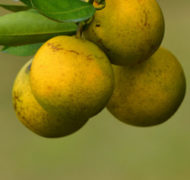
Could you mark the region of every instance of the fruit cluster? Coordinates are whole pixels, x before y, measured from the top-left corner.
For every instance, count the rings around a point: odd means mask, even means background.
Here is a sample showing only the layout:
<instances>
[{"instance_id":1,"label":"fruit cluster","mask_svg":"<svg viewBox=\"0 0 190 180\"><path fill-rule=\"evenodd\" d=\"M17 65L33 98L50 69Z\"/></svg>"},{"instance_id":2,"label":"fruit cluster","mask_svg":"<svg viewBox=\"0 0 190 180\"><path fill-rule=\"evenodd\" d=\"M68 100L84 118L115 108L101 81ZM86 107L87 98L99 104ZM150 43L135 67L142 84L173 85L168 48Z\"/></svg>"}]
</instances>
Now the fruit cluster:
<instances>
[{"instance_id":1,"label":"fruit cluster","mask_svg":"<svg viewBox=\"0 0 190 180\"><path fill-rule=\"evenodd\" d=\"M81 37L71 36L57 36L45 42L35 55L34 58L25 64L18 74L13 87L13 103L18 117L24 125L39 135L46 137L60 137L68 135L80 129L89 119L97 114L105 107L118 119L125 123L137 126L151 126L159 124L170 118L176 111L184 98L186 85L183 69L177 59L166 49L160 47L164 34L164 19L160 8L155 0L107 0L104 8L96 12L92 21L85 27Z\"/></svg>"}]
</instances>

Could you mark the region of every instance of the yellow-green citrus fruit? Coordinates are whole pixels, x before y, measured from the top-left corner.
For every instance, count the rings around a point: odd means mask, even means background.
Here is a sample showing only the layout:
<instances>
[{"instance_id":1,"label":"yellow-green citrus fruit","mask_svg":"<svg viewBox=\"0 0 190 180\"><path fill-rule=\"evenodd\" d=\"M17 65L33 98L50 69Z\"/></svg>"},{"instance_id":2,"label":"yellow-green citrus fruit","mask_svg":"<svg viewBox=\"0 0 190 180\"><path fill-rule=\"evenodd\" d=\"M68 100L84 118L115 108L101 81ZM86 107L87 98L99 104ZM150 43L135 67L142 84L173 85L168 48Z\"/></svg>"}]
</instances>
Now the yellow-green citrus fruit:
<instances>
[{"instance_id":1,"label":"yellow-green citrus fruit","mask_svg":"<svg viewBox=\"0 0 190 180\"><path fill-rule=\"evenodd\" d=\"M110 59L113 64L122 65L127 65L134 64L138 63L147 59L157 50L160 45L163 38L164 32L164 20L163 15L160 8L158 4L155 0L106 0L106 4L105 8L96 12L93 20L90 25L89 24L84 32L84 37L89 40L95 43L104 50Z\"/></svg>"},{"instance_id":2,"label":"yellow-green citrus fruit","mask_svg":"<svg viewBox=\"0 0 190 180\"><path fill-rule=\"evenodd\" d=\"M162 123L171 117L176 111L180 105L184 97L185 93L186 85L184 73L182 68L180 64L176 58L166 49L160 48L153 56L146 61L138 65L127 67L113 65L114 72L115 78L115 89L113 95L110 100L107 106L108 110L117 118L123 122L129 124L139 126L150 126Z\"/></svg>"},{"instance_id":3,"label":"yellow-green citrus fruit","mask_svg":"<svg viewBox=\"0 0 190 180\"><path fill-rule=\"evenodd\" d=\"M25 64L22 68L18 74L14 83L12 94L13 98L13 102L16 113L19 120L28 128L39 135L45 137L60 137L68 135L76 131L82 127L87 121L87 119L81 118L79 116L74 119L69 118L62 116L56 116L51 114L43 109L36 100L33 95L31 91L29 80L30 68L31 64L31 60Z\"/></svg>"},{"instance_id":4,"label":"yellow-green citrus fruit","mask_svg":"<svg viewBox=\"0 0 190 180\"><path fill-rule=\"evenodd\" d=\"M69 36L58 36L51 39L44 44L39 50L35 56L31 67L30 82L33 94L41 105L47 110L56 114L63 114L64 116L73 117L89 118L95 115L103 109L106 105L113 92L113 71L110 63L104 52L94 44L89 41Z\"/></svg>"}]
</instances>

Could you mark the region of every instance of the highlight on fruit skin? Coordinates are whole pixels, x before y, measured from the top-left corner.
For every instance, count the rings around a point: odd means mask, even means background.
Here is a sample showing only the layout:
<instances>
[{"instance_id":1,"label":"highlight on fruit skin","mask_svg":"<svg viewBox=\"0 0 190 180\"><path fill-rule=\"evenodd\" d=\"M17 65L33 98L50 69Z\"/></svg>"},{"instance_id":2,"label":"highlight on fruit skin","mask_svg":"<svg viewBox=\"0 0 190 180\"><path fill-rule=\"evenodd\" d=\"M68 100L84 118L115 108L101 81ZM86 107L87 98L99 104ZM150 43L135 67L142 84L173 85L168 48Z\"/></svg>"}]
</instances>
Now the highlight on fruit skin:
<instances>
[{"instance_id":1,"label":"highlight on fruit skin","mask_svg":"<svg viewBox=\"0 0 190 180\"><path fill-rule=\"evenodd\" d=\"M104 52L101 49L91 42L71 36L57 36L47 41L38 51L34 57L31 68L30 79L31 88L34 95L38 102L48 111L55 114L60 114L66 116L86 118L90 118L100 112L106 105L113 92L114 81L113 78L113 71L110 63Z\"/></svg>"},{"instance_id":2,"label":"highlight on fruit skin","mask_svg":"<svg viewBox=\"0 0 190 180\"><path fill-rule=\"evenodd\" d=\"M164 34L165 27L163 14L156 0L106 0L106 5L104 9L96 11L94 18L90 24L86 26L86 28L83 33L84 37L98 45L107 55L113 64L120 65L129 65L136 64L149 58L159 47L162 41Z\"/></svg>"},{"instance_id":3,"label":"highlight on fruit skin","mask_svg":"<svg viewBox=\"0 0 190 180\"><path fill-rule=\"evenodd\" d=\"M12 98L15 111L18 118L26 127L35 133L41 136L46 137L52 138L57 137L61 137L72 134L73 133L80 129L86 123L88 119L80 118L80 116L76 117L72 117L56 116L51 114L42 108L36 100L33 95L31 91L31 89L29 81L30 67L31 67L32 60L30 60L22 67L17 76L14 83L12 93Z\"/></svg>"},{"instance_id":4,"label":"highlight on fruit skin","mask_svg":"<svg viewBox=\"0 0 190 180\"><path fill-rule=\"evenodd\" d=\"M164 48L160 48L153 56L146 61L138 65L126 67L113 65L113 67L115 78L115 88L112 96L107 106L107 108L111 114L121 121L125 123L137 126L151 126L159 124L164 122L167 120L176 112L184 98L185 94L186 86L185 76L182 67L174 55L170 52Z\"/></svg>"}]
</instances>

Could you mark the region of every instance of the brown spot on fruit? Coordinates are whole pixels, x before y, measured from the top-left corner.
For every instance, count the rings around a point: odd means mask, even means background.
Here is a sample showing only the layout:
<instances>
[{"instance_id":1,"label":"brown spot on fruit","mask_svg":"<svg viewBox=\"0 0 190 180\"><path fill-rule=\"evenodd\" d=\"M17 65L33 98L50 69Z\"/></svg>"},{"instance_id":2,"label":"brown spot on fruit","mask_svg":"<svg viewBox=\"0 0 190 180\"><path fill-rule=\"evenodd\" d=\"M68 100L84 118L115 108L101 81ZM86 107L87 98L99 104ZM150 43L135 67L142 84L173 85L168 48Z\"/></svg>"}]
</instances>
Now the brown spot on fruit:
<instances>
[{"instance_id":1,"label":"brown spot on fruit","mask_svg":"<svg viewBox=\"0 0 190 180\"><path fill-rule=\"evenodd\" d=\"M93 56L92 55L88 55L87 58L87 60L93 60Z\"/></svg>"},{"instance_id":2,"label":"brown spot on fruit","mask_svg":"<svg viewBox=\"0 0 190 180\"><path fill-rule=\"evenodd\" d=\"M19 111L17 111L18 116L21 116L21 112Z\"/></svg>"},{"instance_id":3,"label":"brown spot on fruit","mask_svg":"<svg viewBox=\"0 0 190 180\"><path fill-rule=\"evenodd\" d=\"M47 43L47 47L48 45L53 51L57 51L62 50L64 49L60 47L62 45L59 44Z\"/></svg>"},{"instance_id":4,"label":"brown spot on fruit","mask_svg":"<svg viewBox=\"0 0 190 180\"><path fill-rule=\"evenodd\" d=\"M146 27L150 27L150 24L148 22L148 12L145 10L143 10L144 16L145 16L144 25Z\"/></svg>"},{"instance_id":5,"label":"brown spot on fruit","mask_svg":"<svg viewBox=\"0 0 190 180\"><path fill-rule=\"evenodd\" d=\"M97 23L96 26L96 27L100 27L101 25Z\"/></svg>"},{"instance_id":6,"label":"brown spot on fruit","mask_svg":"<svg viewBox=\"0 0 190 180\"><path fill-rule=\"evenodd\" d=\"M47 86L47 89L50 90L53 88L51 86Z\"/></svg>"},{"instance_id":7,"label":"brown spot on fruit","mask_svg":"<svg viewBox=\"0 0 190 180\"><path fill-rule=\"evenodd\" d=\"M147 26L147 17L148 19L146 11L143 11L145 16L145 19L144 26Z\"/></svg>"},{"instance_id":8,"label":"brown spot on fruit","mask_svg":"<svg viewBox=\"0 0 190 180\"><path fill-rule=\"evenodd\" d=\"M14 101L18 101L21 102L20 98L17 94L16 91L13 95L13 98L16 100Z\"/></svg>"},{"instance_id":9,"label":"brown spot on fruit","mask_svg":"<svg viewBox=\"0 0 190 180\"><path fill-rule=\"evenodd\" d=\"M76 51L74 50L66 50L69 52L74 53L78 55L80 54Z\"/></svg>"}]
</instances>

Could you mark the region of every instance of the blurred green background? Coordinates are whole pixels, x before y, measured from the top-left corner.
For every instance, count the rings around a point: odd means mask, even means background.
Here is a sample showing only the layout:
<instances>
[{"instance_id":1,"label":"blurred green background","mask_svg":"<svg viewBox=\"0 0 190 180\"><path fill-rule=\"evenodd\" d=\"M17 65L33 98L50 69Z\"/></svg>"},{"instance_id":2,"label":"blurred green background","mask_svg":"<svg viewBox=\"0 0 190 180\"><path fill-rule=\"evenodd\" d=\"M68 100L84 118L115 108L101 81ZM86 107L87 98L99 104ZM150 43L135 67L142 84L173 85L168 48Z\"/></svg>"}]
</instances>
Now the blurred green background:
<instances>
[{"instance_id":1,"label":"blurred green background","mask_svg":"<svg viewBox=\"0 0 190 180\"><path fill-rule=\"evenodd\" d=\"M81 130L74 134L64 138L56 139L48 139L37 136L24 127L17 119L11 103L11 90L14 79L18 71L30 57L18 57L0 53L0 143L0 180L43 180L58 180L62 179L69 180L159 180L190 180L190 100L189 85L187 87L186 96L179 110L168 121L161 125L149 128L139 128L123 124L110 115L107 110L103 110L100 114L90 120ZM164 14L166 25L166 31L163 46L166 47L176 55L184 68L188 85L190 80L190 0L158 0ZM0 8L0 15L9 12ZM13 2L10 0L0 0L0 3Z\"/></svg>"}]
</instances>

